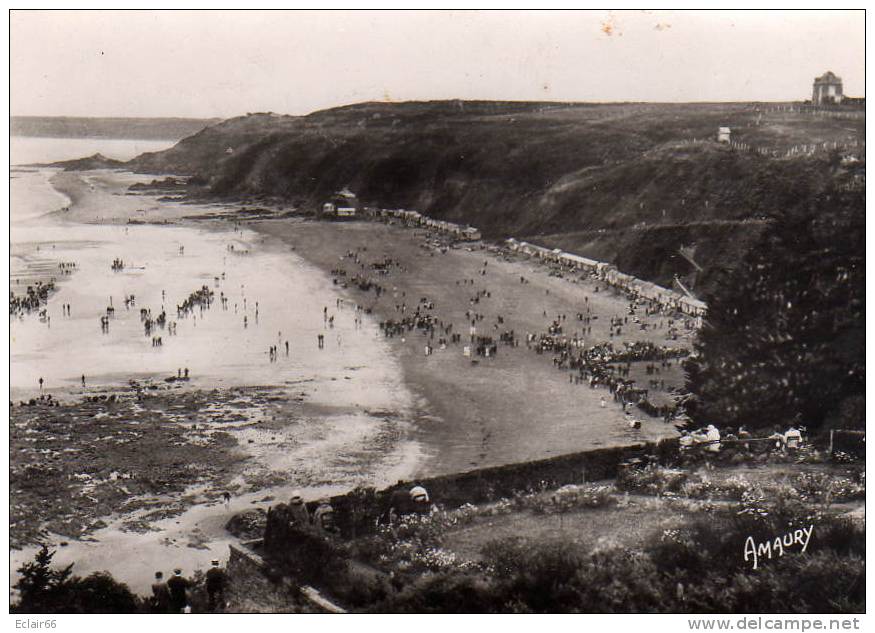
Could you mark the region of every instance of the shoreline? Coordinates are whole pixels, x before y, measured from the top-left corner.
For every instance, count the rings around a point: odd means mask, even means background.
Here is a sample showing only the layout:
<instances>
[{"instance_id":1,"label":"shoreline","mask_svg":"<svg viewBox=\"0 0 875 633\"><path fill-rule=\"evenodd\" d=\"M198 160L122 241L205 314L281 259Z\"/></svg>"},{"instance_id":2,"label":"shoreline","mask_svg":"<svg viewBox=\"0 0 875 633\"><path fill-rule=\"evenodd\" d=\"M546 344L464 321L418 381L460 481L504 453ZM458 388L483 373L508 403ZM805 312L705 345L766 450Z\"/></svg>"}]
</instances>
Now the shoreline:
<instances>
[{"instance_id":1,"label":"shoreline","mask_svg":"<svg viewBox=\"0 0 875 633\"><path fill-rule=\"evenodd\" d=\"M590 281L572 284L527 261L501 257L482 249L452 249L444 254L424 244L422 231L372 222L329 223L299 219L254 219L236 213L239 201L208 205L163 204L148 196L122 196L128 180L142 175L124 174L122 178L100 172L55 174L52 185L61 184L63 194L79 201L60 219L76 223L122 224L147 208L145 222L227 232L231 221L262 236L257 247L282 253L291 250L321 274L339 303L326 307L333 313L351 311L350 304L361 305L376 323L398 318L395 305L404 303L413 308L423 297L435 304L435 315L467 335L465 310L475 310L485 316L477 331L492 335L490 325L499 314L523 341L524 332L542 332L549 321L542 314L565 314L571 320L584 293L601 319L592 321L591 341L607 340L608 317L620 313L628 302L608 291L595 292ZM401 369L404 387L413 395L413 402L403 415L402 435L391 442L395 448L410 447L390 469L383 464L373 473L376 486L391 485L396 478L408 480L557 456L589 449L629 445L676 435L674 427L659 420L645 419L640 430L630 430L615 402L603 408L598 401L609 392L569 383L567 374L551 367L550 354L538 354L524 347L499 346L495 358L480 358L475 365L455 343L426 356L423 351L427 337L417 330L381 341ZM350 268L351 259L340 259L356 249L367 262L389 257L399 264L380 281L386 290L380 299L330 275L339 265ZM190 499L177 518L188 527L210 523L209 537L224 543L216 517L201 518L203 505ZM88 186L115 183L118 204L107 210L89 203ZM286 492L297 485L266 480L245 494L272 498L268 491ZM223 386L196 381L187 385L179 394L207 393ZM190 218L200 207L217 212L208 218ZM474 300L471 295L485 286L490 294ZM117 537L108 537L111 527L95 532L112 542ZM189 497L190 487L173 497L178 501ZM267 507L270 499L246 507ZM315 353L316 340L304 343ZM290 393L295 389L287 384L277 386ZM68 395L76 398L77 388L70 388ZM657 342L661 334L654 333L648 337ZM67 547L65 557L73 556L73 548Z\"/></svg>"},{"instance_id":2,"label":"shoreline","mask_svg":"<svg viewBox=\"0 0 875 633\"><path fill-rule=\"evenodd\" d=\"M624 417L614 405L599 407L606 390L572 386L572 396L562 374L551 370L546 358L538 358L523 347L511 349L500 346L497 359L483 360L478 368L461 359L458 349L441 350L424 360L422 349L426 340L415 332L405 341L390 337L384 341L402 367L405 385L417 396L414 437L424 448L425 460L414 476L435 475L552 456L591 448L626 445L676 435L675 427L644 418L642 430L626 430ZM422 230L358 220L344 223L321 222L306 217L273 219L253 218L236 212L245 205L238 200L216 201L207 206L216 213L207 218L193 217L204 204L164 204L147 195L126 196L127 210L113 209L113 217L74 218L78 221L109 223L130 220L133 207L148 207L148 221L225 232L230 221L264 236L259 248L290 249L327 277L351 248L380 245L380 253L392 258L398 249L407 263L416 264L409 274L393 275L391 280L401 298L434 295L441 304L451 306L449 318L461 332L468 292L452 285L460 278L475 279L482 259L501 272L501 294L508 294L491 307L499 312L527 312L515 332L542 332L548 323L529 304L539 305L550 314L562 312L566 317L583 308L580 295L587 295L603 320L593 322L592 342L608 341L608 316L622 315L629 302L603 286L598 294L589 280L574 284L549 276L549 271L540 265L520 258L510 261L485 250L455 249L439 255L423 249ZM345 300L367 307L380 322L396 317L390 303L339 283L333 289ZM503 422L497 418L515 415L536 422L548 418L547 434L530 431L517 441L496 441L496 435L519 435L521 425ZM568 420L594 418L597 429L582 438L579 427ZM81 178L83 173L100 180L103 172L60 172L54 181ZM665 345L664 337L649 333L644 336L623 335L612 342L644 339ZM506 279L514 280L525 275L528 283L522 288L510 287ZM485 378L481 375L487 364L498 370ZM126 179L148 180L143 174L125 174ZM677 385L682 382L679 370L671 376ZM504 403L503 392L510 396L515 406ZM671 344L689 347L692 341L678 341ZM472 390L470 380L483 388ZM436 266L428 260L444 260ZM494 277L482 279L488 285Z\"/></svg>"},{"instance_id":3,"label":"shoreline","mask_svg":"<svg viewBox=\"0 0 875 633\"><path fill-rule=\"evenodd\" d=\"M675 435L674 428L664 429L662 423L645 419L641 431L617 433L624 420L620 412L602 409L598 404L606 390L574 387L575 397L560 393L546 410L515 397L520 407L508 410L536 421L539 416L594 417L615 427L603 435L582 443L571 424L564 427L571 435L569 444L556 431L545 443L535 436L529 450L520 449L489 451L494 434L520 430L518 426L481 422L480 417L496 417L474 401L484 397L499 411L506 406L494 392L510 386L517 392L527 392L543 403L545 393L567 388L560 375L534 360L529 350L499 348L499 357L480 363L498 367L497 375L482 380L467 362L461 362L457 349L441 350L424 360L421 349L426 341L416 332L405 342L392 337L385 340L403 370L404 381L417 398L414 435L424 443L427 457L441 456L442 469L423 466L414 475L433 475L550 456L583 449L623 445ZM412 273L391 279L403 297L436 292L442 304L453 303L450 318L460 332L464 322L465 293L452 288L451 271L461 278L473 278L482 258L508 277L527 276L523 294L501 282L503 290L511 290L498 308L502 311L518 310L532 302L542 303L551 314L557 308L567 315L580 306L580 295L587 294L601 311L621 315L628 302L604 288L596 295L590 282L570 284L567 280L549 277L546 269L527 260L509 261L485 250L457 249L442 255L424 250L420 230L369 221L338 223L314 221L307 218L253 219L235 213L240 201L217 201L209 206L217 214L208 218L194 218L197 207L184 204L164 204L147 195L128 196L108 217L73 209L69 221L109 224L128 221L145 206L149 209L147 222L225 231L229 221L259 233L264 238L259 247L279 250L290 249L327 277L349 247L380 244L380 252L390 256L399 248L405 257L419 261ZM395 317L389 301L377 301L355 288L336 285L333 289L347 301L359 303L372 310L376 321ZM77 195L75 183L108 178L104 171L90 172L59 172L52 177L51 185L79 203L84 196ZM545 321L528 312L516 332L544 330ZM608 340L604 313L601 323L594 321L592 341ZM478 393L455 373L464 370L476 382L484 382L484 390ZM445 270L421 260L435 258L453 261ZM124 173L125 179L142 181L148 176ZM438 277L432 284L422 278L430 275ZM466 411L459 401L467 402L473 411ZM617 341L637 338L625 335ZM674 344L689 347L689 341ZM481 450L473 450L479 440Z\"/></svg>"}]
</instances>

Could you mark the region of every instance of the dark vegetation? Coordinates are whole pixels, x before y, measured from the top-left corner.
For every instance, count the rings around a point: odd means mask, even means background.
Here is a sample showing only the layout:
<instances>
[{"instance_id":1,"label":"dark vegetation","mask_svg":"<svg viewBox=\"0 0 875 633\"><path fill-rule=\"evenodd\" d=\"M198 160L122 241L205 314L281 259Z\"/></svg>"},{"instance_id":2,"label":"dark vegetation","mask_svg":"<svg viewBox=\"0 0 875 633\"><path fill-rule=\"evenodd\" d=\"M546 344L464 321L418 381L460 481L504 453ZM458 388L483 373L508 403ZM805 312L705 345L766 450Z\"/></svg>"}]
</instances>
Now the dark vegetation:
<instances>
[{"instance_id":1,"label":"dark vegetation","mask_svg":"<svg viewBox=\"0 0 875 633\"><path fill-rule=\"evenodd\" d=\"M372 607L373 612L431 613L446 612L608 613L649 612L741 613L776 612L865 612L865 530L845 518L818 518L806 553L790 549L782 556L760 561L757 571L743 556L743 545L749 535L759 544L812 522L809 509L799 505L779 503L762 510L742 506L724 510L714 510L679 529L666 531L660 540L640 549L588 549L566 539L538 542L517 538L494 541L483 549L484 571L447 571L424 575Z\"/></svg>"},{"instance_id":2,"label":"dark vegetation","mask_svg":"<svg viewBox=\"0 0 875 633\"><path fill-rule=\"evenodd\" d=\"M721 425L759 427L797 423L812 428L865 429L865 240L864 191L836 192L806 196L806 208L779 214L736 269L721 274L717 290L706 297L710 311L696 343L696 354L687 362L688 390L696 395L687 408L698 422L715 422Z\"/></svg>"},{"instance_id":3,"label":"dark vegetation","mask_svg":"<svg viewBox=\"0 0 875 633\"><path fill-rule=\"evenodd\" d=\"M31 562L26 563L17 569L18 578L13 586L17 595L11 600L10 613L56 614L159 613L152 597L139 596L133 593L127 585L118 581L108 572L95 572L83 578L73 573L74 563L62 568L52 567L53 552L44 545ZM209 611L209 606L204 573L198 570L189 580L188 601L193 613L204 613ZM239 596L231 592L230 599L236 605Z\"/></svg>"},{"instance_id":4,"label":"dark vegetation","mask_svg":"<svg viewBox=\"0 0 875 633\"><path fill-rule=\"evenodd\" d=\"M266 534L263 554L280 577L286 573L323 589L349 609L391 613L504 612L620 612L845 613L865 611L865 529L863 523L846 515L849 502L858 506L865 496L865 474L862 465L816 464L790 466L778 457L763 468L691 471L653 466L628 471L612 486L592 484L520 493L494 502L406 518L354 540L320 539L306 532ZM804 552L800 541L770 555L761 550L755 569L746 541L763 544L805 528L809 533ZM485 537L476 558L458 558L453 544L461 533L464 542L474 530ZM530 526L511 537L489 539L493 524L507 515L517 524ZM671 516L670 528L640 529L634 516L642 512ZM540 526L555 525L558 516L582 523L565 531L552 529L546 538L531 529L534 517L541 517ZM581 525L604 526L603 512L614 516L613 533L580 534ZM286 517L278 516L277 525L288 525Z\"/></svg>"},{"instance_id":5,"label":"dark vegetation","mask_svg":"<svg viewBox=\"0 0 875 633\"><path fill-rule=\"evenodd\" d=\"M52 568L51 564L54 553L43 547L36 555L34 561L25 564L18 569L19 578L14 587L19 593L18 600L11 605L11 612L20 613L135 613L141 609L141 601L126 585L116 581L106 572L92 574L85 578L73 575L73 564L61 569Z\"/></svg>"},{"instance_id":6,"label":"dark vegetation","mask_svg":"<svg viewBox=\"0 0 875 633\"><path fill-rule=\"evenodd\" d=\"M441 510L428 516L410 515L393 524L373 525L374 512L386 506L382 495L370 489L353 491L344 498L332 498L340 524L350 527L343 514L370 518L357 530L347 530L344 538L326 540L290 527L284 504L272 508L261 553L279 576L287 574L323 589L350 609L380 612L859 612L865 609L865 534L863 524L844 514L865 499L865 473L862 464L829 459L823 452L807 445L800 454L788 455L780 451L740 460L758 466L739 469L725 465L739 460L707 458L712 468L696 469L681 456L687 466L666 467L634 460L621 469L613 487L602 483L556 486L555 482L541 481L542 488L496 491L505 496L488 500L476 491L490 488L486 480L468 490L475 504L459 505L441 494L455 491L439 479L421 482L441 500ZM756 571L743 555L747 537L764 544L795 530L814 528L805 552L798 546L788 547L783 556L761 557ZM532 529L533 517L543 517L542 526L555 525L554 517L565 515L597 531L605 527L599 512L617 512L612 531L587 534L571 529L540 539ZM513 537L489 541L493 523L507 516L523 528ZM452 543L471 540L473 531L483 534L479 557L460 558ZM672 528L636 532L636 513L651 513L655 524L670 516ZM507 469L508 483L515 482L513 469ZM841 579L836 586L828 581L832 575Z\"/></svg>"}]
</instances>

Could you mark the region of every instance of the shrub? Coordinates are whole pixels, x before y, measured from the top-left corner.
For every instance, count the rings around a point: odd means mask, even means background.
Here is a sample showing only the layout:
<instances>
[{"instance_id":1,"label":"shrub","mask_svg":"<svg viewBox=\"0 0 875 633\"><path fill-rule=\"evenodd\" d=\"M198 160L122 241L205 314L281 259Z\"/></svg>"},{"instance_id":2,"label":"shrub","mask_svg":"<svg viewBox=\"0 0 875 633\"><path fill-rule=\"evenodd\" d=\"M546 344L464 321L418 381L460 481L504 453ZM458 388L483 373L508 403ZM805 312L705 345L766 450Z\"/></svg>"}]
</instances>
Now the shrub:
<instances>
[{"instance_id":1,"label":"shrub","mask_svg":"<svg viewBox=\"0 0 875 633\"><path fill-rule=\"evenodd\" d=\"M830 551L803 554L793 554L771 561L755 572L737 572L726 578L724 583L713 574L702 582L691 583L684 601L684 610L707 612L755 613L764 612L823 613L852 613L865 611L865 580L863 560L856 557L841 557Z\"/></svg>"},{"instance_id":2,"label":"shrub","mask_svg":"<svg viewBox=\"0 0 875 633\"><path fill-rule=\"evenodd\" d=\"M866 544L865 539L865 527L846 517L831 517L817 523L808 549L828 550L844 556L857 556L861 558L865 557Z\"/></svg>"},{"instance_id":3,"label":"shrub","mask_svg":"<svg viewBox=\"0 0 875 633\"><path fill-rule=\"evenodd\" d=\"M616 487L622 491L658 495L668 492L678 493L689 476L687 472L683 470L670 469L652 465L649 465L641 469L626 469L620 472L616 481Z\"/></svg>"},{"instance_id":4,"label":"shrub","mask_svg":"<svg viewBox=\"0 0 875 633\"><path fill-rule=\"evenodd\" d=\"M748 535L763 541L787 532L786 515L756 492L736 508L715 512L679 529L666 530L659 541L638 551L619 548L588 552L575 542L560 539L536 543L517 537L491 541L481 550L485 574L444 571L422 576L372 609L381 612L691 612L859 612L865 610L865 533L862 527L846 519L820 518L806 553L788 551L783 557L768 559L755 572L743 558L743 545ZM737 513L745 507L762 508L763 512Z\"/></svg>"},{"instance_id":5,"label":"shrub","mask_svg":"<svg viewBox=\"0 0 875 633\"><path fill-rule=\"evenodd\" d=\"M345 605L354 608L364 608L384 601L392 592L388 578L381 576L365 577L361 574L347 573L344 577L335 579L331 586L332 594Z\"/></svg>"},{"instance_id":6,"label":"shrub","mask_svg":"<svg viewBox=\"0 0 875 633\"><path fill-rule=\"evenodd\" d=\"M699 479L695 480L689 479L681 485L679 492L682 496L693 499L700 499L713 498L720 490L711 481Z\"/></svg>"},{"instance_id":7,"label":"shrub","mask_svg":"<svg viewBox=\"0 0 875 633\"><path fill-rule=\"evenodd\" d=\"M492 582L480 576L455 572L433 574L417 580L383 602L374 606L370 611L378 613L483 613L502 611L504 606Z\"/></svg>"},{"instance_id":8,"label":"shrub","mask_svg":"<svg viewBox=\"0 0 875 633\"><path fill-rule=\"evenodd\" d=\"M19 601L11 606L11 611L22 613L134 613L139 611L141 607L140 601L125 584L117 582L110 574L103 572L94 573L84 579L72 574L72 564L60 570L50 567L55 552L44 546L36 555L33 562L26 563L17 570L20 576L14 587L19 591Z\"/></svg>"},{"instance_id":9,"label":"shrub","mask_svg":"<svg viewBox=\"0 0 875 633\"><path fill-rule=\"evenodd\" d=\"M76 613L137 613L140 608L140 600L130 590L127 585L116 581L108 572L96 572L81 580L76 579L72 585L69 598L72 611Z\"/></svg>"},{"instance_id":10,"label":"shrub","mask_svg":"<svg viewBox=\"0 0 875 633\"><path fill-rule=\"evenodd\" d=\"M551 495L532 495L520 498L517 503L519 507L528 509L538 514L548 514L569 512L585 508L602 508L614 505L618 502L610 486L589 484L587 485L567 485L560 488Z\"/></svg>"},{"instance_id":11,"label":"shrub","mask_svg":"<svg viewBox=\"0 0 875 633\"><path fill-rule=\"evenodd\" d=\"M803 497L828 507L835 502L865 499L865 482L859 483L845 477L838 477L829 473L815 472L800 473L794 480L793 483Z\"/></svg>"}]
</instances>

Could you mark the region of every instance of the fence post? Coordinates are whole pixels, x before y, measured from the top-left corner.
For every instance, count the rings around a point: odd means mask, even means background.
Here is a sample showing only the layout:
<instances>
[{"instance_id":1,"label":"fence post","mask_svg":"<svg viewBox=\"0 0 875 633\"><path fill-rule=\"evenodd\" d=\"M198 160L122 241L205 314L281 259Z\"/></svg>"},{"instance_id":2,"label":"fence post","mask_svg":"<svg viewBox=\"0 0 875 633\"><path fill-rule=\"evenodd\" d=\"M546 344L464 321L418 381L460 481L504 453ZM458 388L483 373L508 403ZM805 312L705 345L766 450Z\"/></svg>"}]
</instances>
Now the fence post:
<instances>
[{"instance_id":1,"label":"fence post","mask_svg":"<svg viewBox=\"0 0 875 633\"><path fill-rule=\"evenodd\" d=\"M834 438L834 429L830 429L829 451L829 455L832 456L834 443L833 444Z\"/></svg>"}]
</instances>

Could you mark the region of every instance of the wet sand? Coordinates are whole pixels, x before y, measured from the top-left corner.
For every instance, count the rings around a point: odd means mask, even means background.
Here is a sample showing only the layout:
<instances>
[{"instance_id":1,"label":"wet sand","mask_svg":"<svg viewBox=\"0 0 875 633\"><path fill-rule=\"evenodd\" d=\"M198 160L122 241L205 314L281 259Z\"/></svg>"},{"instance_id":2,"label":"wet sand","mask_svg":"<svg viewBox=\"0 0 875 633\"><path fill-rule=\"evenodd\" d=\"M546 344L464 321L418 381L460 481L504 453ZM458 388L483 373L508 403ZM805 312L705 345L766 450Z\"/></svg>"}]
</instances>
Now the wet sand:
<instances>
[{"instance_id":1,"label":"wet sand","mask_svg":"<svg viewBox=\"0 0 875 633\"><path fill-rule=\"evenodd\" d=\"M419 471L426 476L543 458L603 446L624 445L676 435L675 428L641 414L642 429L631 430L607 389L570 384L567 372L554 370L550 354L538 355L521 344L517 349L500 344L496 358L480 358L476 365L462 355L461 344L424 356L425 336L415 330L403 342L399 336L388 340L403 366L406 384L425 402L428 414L417 419L414 433L429 457ZM454 248L445 253L423 248L423 230L372 222L292 222L276 220L250 223L253 229L281 239L303 257L327 271L342 266L355 273L355 266L341 258L348 252L367 246L366 260L377 261L385 255L400 261L405 270L377 280L392 291L377 300L374 293L350 287L342 291L351 300L370 307L381 320L399 318L394 305L403 301L414 307L422 296L436 303L435 314L467 339L468 331L465 315L471 297L478 289L488 289L492 297L482 299L472 309L486 316L477 331L490 336L496 315L504 316L503 329L513 329L521 339L526 332L543 333L556 315L566 314L566 331L573 331L575 313L585 311L584 296L595 316L588 345L609 340L619 347L623 341L646 341L678 347L691 346L691 337L666 341L667 326L661 330L635 331L609 339L609 317L626 315L627 300L603 288L596 294L594 281L575 282L550 276L546 269L522 258L511 262L481 249ZM675 364L661 375L668 388L682 384L680 368ZM665 318L642 316L644 322L656 324ZM462 279L474 279L474 285L456 285ZM608 407L599 407L602 396L608 399ZM519 283L522 275L529 283Z\"/></svg>"}]
</instances>

